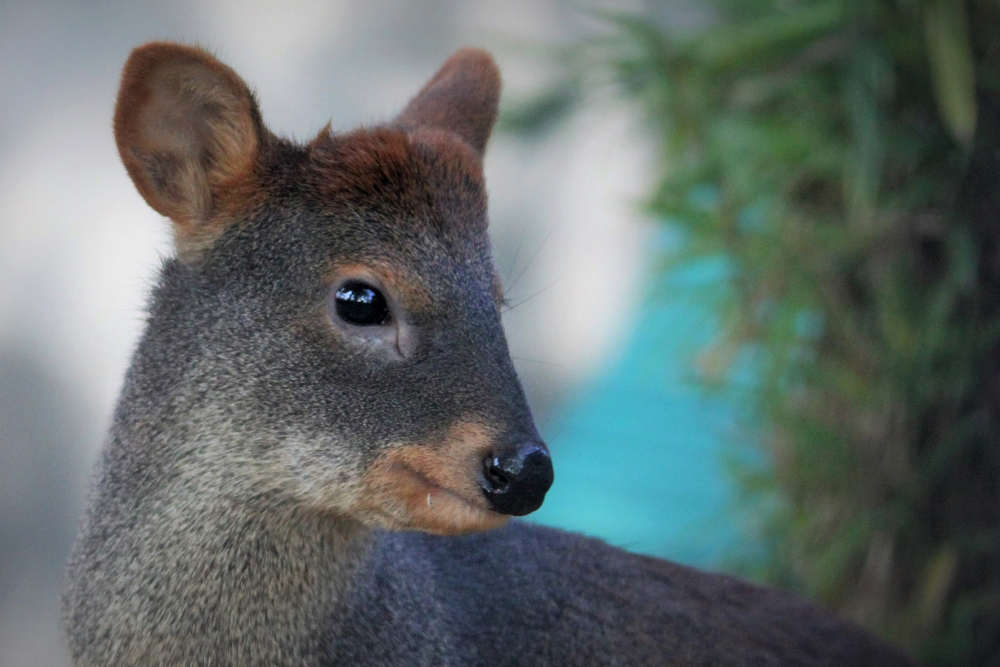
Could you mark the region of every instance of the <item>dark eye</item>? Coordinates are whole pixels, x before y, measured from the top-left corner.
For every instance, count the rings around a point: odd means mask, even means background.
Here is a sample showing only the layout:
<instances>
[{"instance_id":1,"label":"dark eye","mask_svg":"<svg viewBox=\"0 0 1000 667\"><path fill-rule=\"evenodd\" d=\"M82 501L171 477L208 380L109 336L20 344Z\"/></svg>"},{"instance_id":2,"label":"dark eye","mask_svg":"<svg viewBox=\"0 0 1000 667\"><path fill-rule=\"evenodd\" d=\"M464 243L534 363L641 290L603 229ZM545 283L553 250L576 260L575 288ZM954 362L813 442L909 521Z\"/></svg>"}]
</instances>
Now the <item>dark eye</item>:
<instances>
[{"instance_id":1,"label":"dark eye","mask_svg":"<svg viewBox=\"0 0 1000 667\"><path fill-rule=\"evenodd\" d=\"M363 326L367 326L384 324L389 319L389 310L386 300L380 291L362 282L352 281L346 283L338 289L335 296L336 310L339 317L352 324Z\"/></svg>"}]
</instances>

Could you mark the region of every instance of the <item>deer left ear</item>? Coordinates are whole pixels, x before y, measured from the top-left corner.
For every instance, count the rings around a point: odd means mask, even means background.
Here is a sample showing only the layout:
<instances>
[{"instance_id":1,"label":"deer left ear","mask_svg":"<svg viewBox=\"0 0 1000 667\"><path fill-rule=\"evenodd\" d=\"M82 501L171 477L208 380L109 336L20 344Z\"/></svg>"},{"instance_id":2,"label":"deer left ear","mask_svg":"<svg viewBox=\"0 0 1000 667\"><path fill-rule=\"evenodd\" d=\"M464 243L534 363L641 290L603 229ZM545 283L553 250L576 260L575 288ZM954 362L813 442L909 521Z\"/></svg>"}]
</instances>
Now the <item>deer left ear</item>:
<instances>
[{"instance_id":1,"label":"deer left ear","mask_svg":"<svg viewBox=\"0 0 1000 667\"><path fill-rule=\"evenodd\" d=\"M265 131L253 96L246 84L228 67L201 49L165 42L153 42L135 49L126 62L114 117L115 138L122 160L138 190L150 206L173 221L178 253L188 255L218 237L226 223L216 219L220 202L224 194L235 185L246 180L253 171Z\"/></svg>"},{"instance_id":2,"label":"deer left ear","mask_svg":"<svg viewBox=\"0 0 1000 667\"><path fill-rule=\"evenodd\" d=\"M491 56L483 50L466 47L450 57L435 75L409 103L396 120L396 124L406 129L431 128L447 131L456 135L482 155L496 118L502 82L499 70Z\"/></svg>"}]
</instances>

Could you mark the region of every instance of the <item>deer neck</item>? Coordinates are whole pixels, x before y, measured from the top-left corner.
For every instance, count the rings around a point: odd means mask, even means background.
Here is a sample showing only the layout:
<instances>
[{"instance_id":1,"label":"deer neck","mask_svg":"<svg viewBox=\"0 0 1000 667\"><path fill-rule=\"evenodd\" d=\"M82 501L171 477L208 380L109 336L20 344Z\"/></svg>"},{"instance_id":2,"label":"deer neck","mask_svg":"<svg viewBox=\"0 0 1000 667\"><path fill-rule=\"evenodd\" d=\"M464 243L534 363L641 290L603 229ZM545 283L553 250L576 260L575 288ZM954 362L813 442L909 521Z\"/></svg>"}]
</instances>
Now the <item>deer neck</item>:
<instances>
[{"instance_id":1,"label":"deer neck","mask_svg":"<svg viewBox=\"0 0 1000 667\"><path fill-rule=\"evenodd\" d=\"M78 664L163 665L295 665L302 667L320 664L329 649L325 644L337 606L370 542L370 531L324 512L306 509L266 489L256 496L248 480L234 481L195 454L180 457L185 463L150 470L139 461L130 461L128 444L120 441L108 447L102 473L103 480L69 570L75 587L68 592L68 613L82 615L69 623ZM151 492L136 492L136 472L143 470L171 481L155 483Z\"/></svg>"}]
</instances>

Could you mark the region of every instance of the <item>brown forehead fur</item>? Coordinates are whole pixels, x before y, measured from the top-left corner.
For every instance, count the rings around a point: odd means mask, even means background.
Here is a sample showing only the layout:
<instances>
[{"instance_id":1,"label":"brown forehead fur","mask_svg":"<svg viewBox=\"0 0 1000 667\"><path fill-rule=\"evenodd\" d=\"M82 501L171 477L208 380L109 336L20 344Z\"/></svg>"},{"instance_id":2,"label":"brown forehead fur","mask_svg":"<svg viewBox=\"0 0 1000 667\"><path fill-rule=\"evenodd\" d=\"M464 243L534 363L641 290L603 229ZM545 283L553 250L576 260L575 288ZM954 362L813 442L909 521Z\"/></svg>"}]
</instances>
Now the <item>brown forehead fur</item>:
<instances>
[{"instance_id":1,"label":"brown forehead fur","mask_svg":"<svg viewBox=\"0 0 1000 667\"><path fill-rule=\"evenodd\" d=\"M307 145L299 147L281 140L273 140L265 146L252 170L219 192L211 226L219 228L244 221L281 198L279 194L290 186L320 209L336 212L375 213L390 218L399 226L431 225L438 236L443 232L461 243L476 235L485 235L487 220L487 201L481 158L471 147L451 132L428 128L406 131L390 125L335 135L327 127ZM289 170L289 153L295 166Z\"/></svg>"},{"instance_id":2,"label":"brown forehead fur","mask_svg":"<svg viewBox=\"0 0 1000 667\"><path fill-rule=\"evenodd\" d=\"M381 127L371 130L359 130L343 135L335 135L325 129L306 148L309 157L306 167L318 192L326 200L359 205L370 205L375 195L382 203L394 206L400 213L423 211L429 207L437 208L439 213L453 211L442 206L459 204L461 213L485 213L485 188L480 157L475 151L455 135L441 130L423 128L408 132L392 127Z\"/></svg>"}]
</instances>

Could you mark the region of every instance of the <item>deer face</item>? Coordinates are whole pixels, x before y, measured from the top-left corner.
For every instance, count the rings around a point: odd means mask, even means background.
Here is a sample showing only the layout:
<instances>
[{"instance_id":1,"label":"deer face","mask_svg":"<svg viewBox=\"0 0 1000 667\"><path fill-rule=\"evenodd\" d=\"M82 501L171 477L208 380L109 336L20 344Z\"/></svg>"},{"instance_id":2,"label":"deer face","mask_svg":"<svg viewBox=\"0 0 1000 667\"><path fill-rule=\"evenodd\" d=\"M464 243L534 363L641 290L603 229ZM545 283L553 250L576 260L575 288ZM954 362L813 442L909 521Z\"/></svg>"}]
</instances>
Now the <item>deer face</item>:
<instances>
[{"instance_id":1,"label":"deer face","mask_svg":"<svg viewBox=\"0 0 1000 667\"><path fill-rule=\"evenodd\" d=\"M121 155L137 187L150 204L173 220L179 259L166 271L151 316L162 330L177 329L177 336L160 336L158 344L196 346L191 382L214 409L201 411L199 422L229 454L239 449L240 473L259 480L266 497L384 527L455 533L486 529L538 508L552 480L552 469L509 357L499 315L500 287L491 260L481 157L496 111L500 77L487 54L470 50L455 54L391 125L337 136L325 131L304 147L278 139L264 128L248 88L232 71L200 50L155 43L136 50L126 67L114 125ZM184 320L183 332L165 319Z\"/></svg>"}]
</instances>

